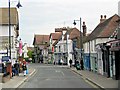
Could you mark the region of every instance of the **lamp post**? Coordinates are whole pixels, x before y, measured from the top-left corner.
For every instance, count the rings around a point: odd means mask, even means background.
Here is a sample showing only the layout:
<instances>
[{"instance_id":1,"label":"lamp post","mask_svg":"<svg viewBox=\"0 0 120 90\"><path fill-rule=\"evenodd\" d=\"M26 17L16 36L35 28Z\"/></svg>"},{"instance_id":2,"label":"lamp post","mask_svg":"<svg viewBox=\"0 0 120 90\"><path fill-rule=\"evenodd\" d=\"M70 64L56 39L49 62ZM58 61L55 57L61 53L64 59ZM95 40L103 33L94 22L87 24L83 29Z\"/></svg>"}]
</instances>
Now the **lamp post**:
<instances>
[{"instance_id":1,"label":"lamp post","mask_svg":"<svg viewBox=\"0 0 120 90\"><path fill-rule=\"evenodd\" d=\"M81 16L79 20L74 20L73 24L76 25L76 21L79 21L80 27L80 60L84 59L82 58L83 56L82 52L83 50L83 43L82 45L83 41L82 43L82 38L81 25Z\"/></svg>"},{"instance_id":2,"label":"lamp post","mask_svg":"<svg viewBox=\"0 0 120 90\"><path fill-rule=\"evenodd\" d=\"M69 55L68 50L68 31L67 29L66 36L66 62L68 65L68 59Z\"/></svg>"},{"instance_id":3,"label":"lamp post","mask_svg":"<svg viewBox=\"0 0 120 90\"><path fill-rule=\"evenodd\" d=\"M10 20L11 22L10 18L11 20L10 16L11 18L10 13L10 0L9 1L9 49L10 53L9 51L10 55L10 60L11 58L11 23Z\"/></svg>"},{"instance_id":4,"label":"lamp post","mask_svg":"<svg viewBox=\"0 0 120 90\"><path fill-rule=\"evenodd\" d=\"M11 19L10 6L10 0L9 0L8 5L9 3L9 7L8 11L9 15L8 14L9 18L9 52L10 54L9 55L11 60ZM23 6L20 4L20 0L19 0L17 6L16 4L17 8L19 8Z\"/></svg>"}]
</instances>

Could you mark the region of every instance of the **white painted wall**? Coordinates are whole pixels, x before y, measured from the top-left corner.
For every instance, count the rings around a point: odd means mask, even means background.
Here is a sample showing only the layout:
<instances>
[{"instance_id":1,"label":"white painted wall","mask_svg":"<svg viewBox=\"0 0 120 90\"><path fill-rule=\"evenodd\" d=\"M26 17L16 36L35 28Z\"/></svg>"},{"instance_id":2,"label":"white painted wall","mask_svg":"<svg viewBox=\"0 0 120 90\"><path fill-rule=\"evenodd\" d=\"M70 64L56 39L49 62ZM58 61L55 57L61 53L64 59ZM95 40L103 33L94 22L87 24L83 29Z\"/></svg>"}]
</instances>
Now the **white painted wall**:
<instances>
[{"instance_id":1,"label":"white painted wall","mask_svg":"<svg viewBox=\"0 0 120 90\"><path fill-rule=\"evenodd\" d=\"M7 26L0 26L0 36L9 36L9 27ZM12 24L11 29L11 36L15 36L15 33L14 28L15 28Z\"/></svg>"},{"instance_id":2,"label":"white painted wall","mask_svg":"<svg viewBox=\"0 0 120 90\"><path fill-rule=\"evenodd\" d=\"M109 41L113 40L115 39L103 38L97 38L97 39L90 41L90 52L92 53L96 53L95 46L97 44L101 43L105 43ZM87 42L83 44L84 52L85 53L89 53L89 42Z\"/></svg>"},{"instance_id":3,"label":"white painted wall","mask_svg":"<svg viewBox=\"0 0 120 90\"><path fill-rule=\"evenodd\" d=\"M56 46L57 46L56 51L58 54L59 50L59 46L60 48L60 52L66 53L67 51L67 47L68 49L68 58L67 63L69 66L69 60L72 59L72 54L70 52L74 51L72 49L72 40L68 40L67 45L69 46L66 46L66 40L62 40L58 42Z\"/></svg>"},{"instance_id":4,"label":"white painted wall","mask_svg":"<svg viewBox=\"0 0 120 90\"><path fill-rule=\"evenodd\" d=\"M28 52L27 47L27 43L25 43L23 48L24 58L27 58L28 57L27 52Z\"/></svg>"},{"instance_id":5,"label":"white painted wall","mask_svg":"<svg viewBox=\"0 0 120 90\"><path fill-rule=\"evenodd\" d=\"M84 43L84 48L83 46L84 50L84 53L90 53L88 52L93 53L97 53L98 58L97 59L98 69L98 73L102 74L103 76L103 66L102 53L101 51L97 51L96 49L96 45L101 43L105 43L109 41L113 40L115 39L103 38L97 38L97 39L90 41L90 52L89 49L89 42ZM93 62L92 64L92 58L91 60L91 70L93 70L93 66L92 68L93 64L92 66Z\"/></svg>"},{"instance_id":6,"label":"white painted wall","mask_svg":"<svg viewBox=\"0 0 120 90\"><path fill-rule=\"evenodd\" d=\"M97 57L98 70L96 71L100 74L103 75L103 64L102 55L103 53L99 44L97 46L96 44Z\"/></svg>"},{"instance_id":7,"label":"white painted wall","mask_svg":"<svg viewBox=\"0 0 120 90\"><path fill-rule=\"evenodd\" d=\"M113 40L115 39L109 38L98 38L100 39L96 39L96 44L103 43L105 43L109 41Z\"/></svg>"},{"instance_id":8,"label":"white painted wall","mask_svg":"<svg viewBox=\"0 0 120 90\"><path fill-rule=\"evenodd\" d=\"M72 52L73 52L72 46L73 48L72 41L73 40L68 40L68 65L70 65L69 62L70 59L74 60L72 58L72 54L69 53Z\"/></svg>"},{"instance_id":9,"label":"white painted wall","mask_svg":"<svg viewBox=\"0 0 120 90\"><path fill-rule=\"evenodd\" d=\"M11 25L11 35L13 38L13 40L11 40L11 44L13 44L13 48L11 48L11 59L15 60L17 57L17 50L16 52L15 42L17 38L16 37L15 26ZM0 36L9 36L9 28L6 24L6 26L1 26L0 24ZM7 52L5 51L1 49L0 52ZM0 58L3 58L1 57L5 55L2 54L1 53Z\"/></svg>"},{"instance_id":10,"label":"white painted wall","mask_svg":"<svg viewBox=\"0 0 120 90\"><path fill-rule=\"evenodd\" d=\"M83 44L84 53L89 53L89 43L87 42Z\"/></svg>"}]
</instances>

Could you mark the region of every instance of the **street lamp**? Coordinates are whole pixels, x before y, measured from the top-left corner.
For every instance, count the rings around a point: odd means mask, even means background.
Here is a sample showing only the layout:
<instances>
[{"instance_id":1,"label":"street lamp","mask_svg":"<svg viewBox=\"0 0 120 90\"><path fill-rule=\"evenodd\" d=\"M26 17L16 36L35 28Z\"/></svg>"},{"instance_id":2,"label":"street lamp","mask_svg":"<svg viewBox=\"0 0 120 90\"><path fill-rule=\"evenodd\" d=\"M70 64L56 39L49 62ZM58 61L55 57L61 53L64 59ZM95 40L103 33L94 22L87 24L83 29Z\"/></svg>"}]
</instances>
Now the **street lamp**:
<instances>
[{"instance_id":1,"label":"street lamp","mask_svg":"<svg viewBox=\"0 0 120 90\"><path fill-rule=\"evenodd\" d=\"M10 56L10 60L11 58L11 20L10 7L10 0L9 1L8 5L9 3L9 46ZM20 0L19 0L17 5L15 5L19 8L23 6L20 4Z\"/></svg>"},{"instance_id":2,"label":"street lamp","mask_svg":"<svg viewBox=\"0 0 120 90\"><path fill-rule=\"evenodd\" d=\"M18 8L22 7L21 3L20 5L20 0L19 0L17 5L15 6Z\"/></svg>"},{"instance_id":3,"label":"street lamp","mask_svg":"<svg viewBox=\"0 0 120 90\"><path fill-rule=\"evenodd\" d=\"M68 56L69 58L68 54L69 56L68 49L68 29L66 32L66 63L68 63Z\"/></svg>"},{"instance_id":4,"label":"street lamp","mask_svg":"<svg viewBox=\"0 0 120 90\"><path fill-rule=\"evenodd\" d=\"M76 21L79 21L80 25L80 60L82 60L83 54L82 53L83 49L82 38L81 25L81 16L79 20L74 20L73 24L76 25Z\"/></svg>"}]
</instances>

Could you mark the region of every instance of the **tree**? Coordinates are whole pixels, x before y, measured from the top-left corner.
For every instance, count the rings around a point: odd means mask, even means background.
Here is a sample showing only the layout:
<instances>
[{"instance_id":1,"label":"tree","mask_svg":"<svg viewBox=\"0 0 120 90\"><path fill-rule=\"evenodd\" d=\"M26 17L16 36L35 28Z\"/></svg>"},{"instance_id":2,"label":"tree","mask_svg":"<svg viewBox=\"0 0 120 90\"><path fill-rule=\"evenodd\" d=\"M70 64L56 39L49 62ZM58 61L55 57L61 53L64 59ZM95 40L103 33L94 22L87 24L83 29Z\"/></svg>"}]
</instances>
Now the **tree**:
<instances>
[{"instance_id":1,"label":"tree","mask_svg":"<svg viewBox=\"0 0 120 90\"><path fill-rule=\"evenodd\" d=\"M30 58L32 58L32 51L30 49L27 54L29 57Z\"/></svg>"}]
</instances>

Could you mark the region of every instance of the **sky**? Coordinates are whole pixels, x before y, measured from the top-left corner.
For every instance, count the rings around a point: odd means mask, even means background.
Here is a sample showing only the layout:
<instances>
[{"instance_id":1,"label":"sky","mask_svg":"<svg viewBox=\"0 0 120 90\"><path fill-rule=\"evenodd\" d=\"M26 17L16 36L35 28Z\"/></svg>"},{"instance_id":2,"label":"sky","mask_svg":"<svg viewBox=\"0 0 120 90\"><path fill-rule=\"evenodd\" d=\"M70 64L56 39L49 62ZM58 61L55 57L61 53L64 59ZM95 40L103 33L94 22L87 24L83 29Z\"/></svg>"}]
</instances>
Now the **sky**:
<instances>
[{"instance_id":1,"label":"sky","mask_svg":"<svg viewBox=\"0 0 120 90\"><path fill-rule=\"evenodd\" d=\"M48 35L55 32L55 28L70 27L75 27L79 29L79 22L75 22L78 24L75 26L73 25L73 21L75 20L79 20L81 16L82 22L85 21L87 27L87 31L88 33L92 31L98 25L100 21L100 15L106 15L107 17L108 18L114 15L114 14L118 14L118 3L120 0L20 0L20 4L21 3L23 7L22 7L18 10L19 14L20 28L20 36L17 38L21 38L23 42L28 43L28 46L32 46L35 33L36 34L46 34ZM8 0L0 0L0 7L8 7ZM18 1L19 0L10 0L11 4L11 7L15 7Z\"/></svg>"}]
</instances>

